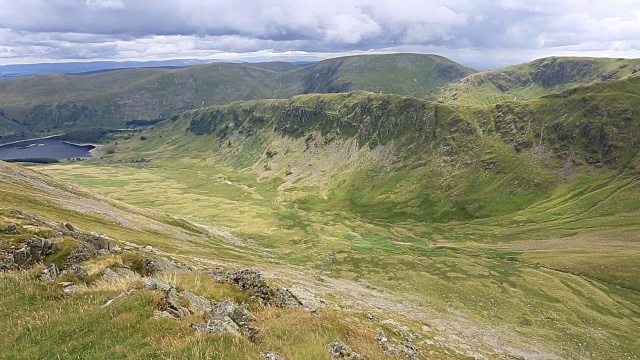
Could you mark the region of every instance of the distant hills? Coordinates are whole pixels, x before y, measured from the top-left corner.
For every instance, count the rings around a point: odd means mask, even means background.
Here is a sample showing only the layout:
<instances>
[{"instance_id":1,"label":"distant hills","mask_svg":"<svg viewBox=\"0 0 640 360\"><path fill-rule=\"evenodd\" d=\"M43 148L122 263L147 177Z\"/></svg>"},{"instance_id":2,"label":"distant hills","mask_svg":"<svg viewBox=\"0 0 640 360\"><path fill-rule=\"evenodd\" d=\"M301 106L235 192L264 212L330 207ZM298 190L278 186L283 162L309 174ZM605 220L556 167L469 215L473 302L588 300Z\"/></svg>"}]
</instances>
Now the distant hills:
<instances>
[{"instance_id":1,"label":"distant hills","mask_svg":"<svg viewBox=\"0 0 640 360\"><path fill-rule=\"evenodd\" d=\"M15 123L0 125L0 129L8 129L2 135L6 140L71 129L98 127L120 127L130 120L166 118L180 112L206 106L227 104L234 101L270 98L288 98L298 94L314 92L338 92L361 90L419 96L438 86L461 79L474 71L441 57L432 55L396 54L392 55L369 55L332 59L301 67L294 64L278 63L239 64L235 63L215 63L175 69L151 68L121 70L82 76L56 74L0 81L0 107L5 117ZM16 124L21 127L21 131L12 130Z\"/></svg>"},{"instance_id":2,"label":"distant hills","mask_svg":"<svg viewBox=\"0 0 640 360\"><path fill-rule=\"evenodd\" d=\"M640 75L640 59L569 58L552 57L540 59L527 63L508 67L496 70L472 74L458 81L442 87L433 92L428 98L442 102L460 105L487 105L516 100L529 100L560 92L576 86L598 82L621 79L631 76Z\"/></svg>"}]
</instances>

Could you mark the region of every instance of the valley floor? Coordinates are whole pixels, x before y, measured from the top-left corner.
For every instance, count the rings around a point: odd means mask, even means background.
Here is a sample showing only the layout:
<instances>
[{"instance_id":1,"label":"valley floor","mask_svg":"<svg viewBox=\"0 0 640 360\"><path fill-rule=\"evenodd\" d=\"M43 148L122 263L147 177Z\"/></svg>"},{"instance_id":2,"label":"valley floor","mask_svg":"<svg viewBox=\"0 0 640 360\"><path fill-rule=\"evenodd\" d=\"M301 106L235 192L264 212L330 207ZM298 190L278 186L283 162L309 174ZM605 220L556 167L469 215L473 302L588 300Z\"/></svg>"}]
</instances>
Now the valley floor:
<instances>
[{"instance_id":1,"label":"valley floor","mask_svg":"<svg viewBox=\"0 0 640 360\"><path fill-rule=\"evenodd\" d=\"M37 166L38 170L88 187L111 198L144 208L168 213L203 227L215 236L204 242L148 241L153 245L184 260L196 258L204 266L230 264L258 267L278 282L292 289L305 303L365 314L418 334L429 342L459 355L479 358L574 359L640 359L640 344L636 335L640 330L640 244L638 212L614 213L609 207L622 203L617 197L637 193L638 183L631 179L614 179L590 192L577 194L567 191L514 215L462 223L393 223L362 218L353 213L303 210L274 184L257 181L251 174L220 167L207 160L183 159L139 164L101 161L44 166ZM565 207L574 207L565 217L552 216L560 199Z\"/></svg>"}]
</instances>

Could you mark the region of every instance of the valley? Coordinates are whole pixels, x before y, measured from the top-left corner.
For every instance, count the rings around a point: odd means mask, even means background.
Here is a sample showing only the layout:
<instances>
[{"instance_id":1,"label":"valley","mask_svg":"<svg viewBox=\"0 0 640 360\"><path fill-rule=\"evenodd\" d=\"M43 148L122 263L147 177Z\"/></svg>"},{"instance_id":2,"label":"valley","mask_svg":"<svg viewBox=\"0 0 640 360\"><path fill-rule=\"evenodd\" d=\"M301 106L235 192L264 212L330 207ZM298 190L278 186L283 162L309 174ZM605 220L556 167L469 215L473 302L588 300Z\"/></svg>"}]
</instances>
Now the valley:
<instances>
[{"instance_id":1,"label":"valley","mask_svg":"<svg viewBox=\"0 0 640 360\"><path fill-rule=\"evenodd\" d=\"M149 111L147 119L163 115L163 119L129 133L114 133L103 139L104 154L86 161L21 167L3 164L1 218L8 223L13 208L102 233L142 253L148 245L164 256L207 270L216 266L259 269L273 284L291 289L304 305L319 309L323 319L289 310L261 310L259 324L269 329L288 325L269 323L275 319L302 319L298 333L329 334L320 340L270 334L256 344L240 338L227 345L215 335L189 340L190 329L183 329L164 357L180 358L180 351L204 351L214 342L224 358L258 358L258 352L275 347L293 359L309 353L329 359L324 347L337 332L355 342L368 358L395 358L376 349L375 329L380 327L420 349L417 358L540 359L640 359L640 279L640 179L637 170L640 165L640 79L632 72L636 61L546 60L525 65L538 68L537 79L560 79L562 83L508 81L511 88L495 98L495 80L490 90L472 88L450 95L460 86L501 72L477 73L438 59L437 64L446 64L447 81L431 72L434 63L396 55L385 58L353 58L322 62L309 68L288 69L258 76L278 91L223 99L198 92L196 104L205 97L215 104ZM97 282L100 304L127 288L105 289ZM305 71L304 89L281 80ZM131 118L119 117L120 125L148 111L134 102ZM392 74L393 82L375 69L401 68L404 75ZM538 86L527 101L508 99ZM429 77L419 79L397 64L414 64L411 70ZM24 336L14 341L30 341L26 327L15 330ZM145 318L141 313L124 311L122 316ZM0 303L0 316L7 316L8 303ZM108 124L108 116L85 127ZM357 72L347 64L368 63ZM131 299L128 306L141 306L142 300ZM125 76L118 71L97 76ZM21 127L35 119L27 114ZM345 72L336 80L335 68ZM148 343L140 349L155 349Z\"/></svg>"}]
</instances>

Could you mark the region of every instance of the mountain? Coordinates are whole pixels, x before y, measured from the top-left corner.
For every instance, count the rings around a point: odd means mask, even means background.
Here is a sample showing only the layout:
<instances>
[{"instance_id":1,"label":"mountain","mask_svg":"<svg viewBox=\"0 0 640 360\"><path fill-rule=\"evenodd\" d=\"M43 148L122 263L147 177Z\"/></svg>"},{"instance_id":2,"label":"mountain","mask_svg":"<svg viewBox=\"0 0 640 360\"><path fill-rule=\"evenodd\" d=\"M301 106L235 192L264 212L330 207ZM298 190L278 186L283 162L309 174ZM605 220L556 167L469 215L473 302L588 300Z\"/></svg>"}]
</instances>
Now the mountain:
<instances>
[{"instance_id":1,"label":"mountain","mask_svg":"<svg viewBox=\"0 0 640 360\"><path fill-rule=\"evenodd\" d=\"M301 67L279 63L244 64L218 63L175 69L133 69L79 76L69 75L48 75L0 81L0 107L7 118L29 130L25 136L32 136L50 131L55 132L74 129L99 127L112 128L123 127L128 120L167 118L178 112L206 106L226 104L236 100L245 100L267 98L287 98L297 94L312 92L333 92L351 89L364 89L404 93L425 92L445 82L459 79L472 71L445 59L432 55L396 54L351 57L329 60ZM1 134L5 141L20 138L22 133L14 131Z\"/></svg>"},{"instance_id":2,"label":"mountain","mask_svg":"<svg viewBox=\"0 0 640 360\"><path fill-rule=\"evenodd\" d=\"M620 79L640 75L640 60L634 59L573 58L569 57L550 57L536 60L532 62L491 71L476 73L434 91L427 98L445 103L461 105L486 105L515 100L529 100L564 91L573 87L598 82Z\"/></svg>"}]
</instances>

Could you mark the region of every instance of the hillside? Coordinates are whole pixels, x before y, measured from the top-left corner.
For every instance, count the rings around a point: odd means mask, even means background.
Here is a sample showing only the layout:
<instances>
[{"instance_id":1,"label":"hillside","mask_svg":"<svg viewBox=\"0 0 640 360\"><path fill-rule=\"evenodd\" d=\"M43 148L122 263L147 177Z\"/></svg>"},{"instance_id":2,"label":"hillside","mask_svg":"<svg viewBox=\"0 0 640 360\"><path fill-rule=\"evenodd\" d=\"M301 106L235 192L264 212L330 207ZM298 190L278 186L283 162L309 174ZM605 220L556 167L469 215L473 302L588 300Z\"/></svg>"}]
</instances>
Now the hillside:
<instances>
[{"instance_id":1,"label":"hillside","mask_svg":"<svg viewBox=\"0 0 640 360\"><path fill-rule=\"evenodd\" d=\"M444 83L460 79L472 71L446 59L431 55L403 54L362 56L334 59L302 67L281 63L238 64L230 63L218 63L175 69L132 69L78 76L70 75L48 75L0 81L0 108L7 118L27 128L26 138L38 134L82 128L122 128L128 120L168 118L179 112L200 107L226 104L236 100L245 100L269 98L286 98L306 92L332 92L363 89L402 94L422 93ZM8 128L2 135L4 142L21 138L23 133Z\"/></svg>"},{"instance_id":2,"label":"hillside","mask_svg":"<svg viewBox=\"0 0 640 360\"><path fill-rule=\"evenodd\" d=\"M223 228L235 239L229 245L245 256L270 259L278 264L312 272L315 286L330 283L328 293L353 292L355 284L375 292L361 295L356 306L378 318L402 318L404 323L420 323L426 340L432 330L449 340L436 342L469 357L503 358L509 356L535 359L572 358L639 358L637 338L640 284L636 275L640 265L638 149L639 77L576 88L552 97L480 107L453 107L409 97L364 92L302 95L286 100L257 100L189 111L129 139L117 139L113 154L89 162L39 166L44 172L89 186L117 200L181 216L201 226ZM341 296L340 304L356 301Z\"/></svg>"},{"instance_id":3,"label":"hillside","mask_svg":"<svg viewBox=\"0 0 640 360\"><path fill-rule=\"evenodd\" d=\"M597 82L621 79L640 74L640 59L630 59L575 58L565 57L552 57L540 59L527 63L490 71L473 74L464 78L457 82L449 84L432 92L427 98L445 103L460 105L486 105L515 100L529 100L564 91L573 87Z\"/></svg>"}]
</instances>

